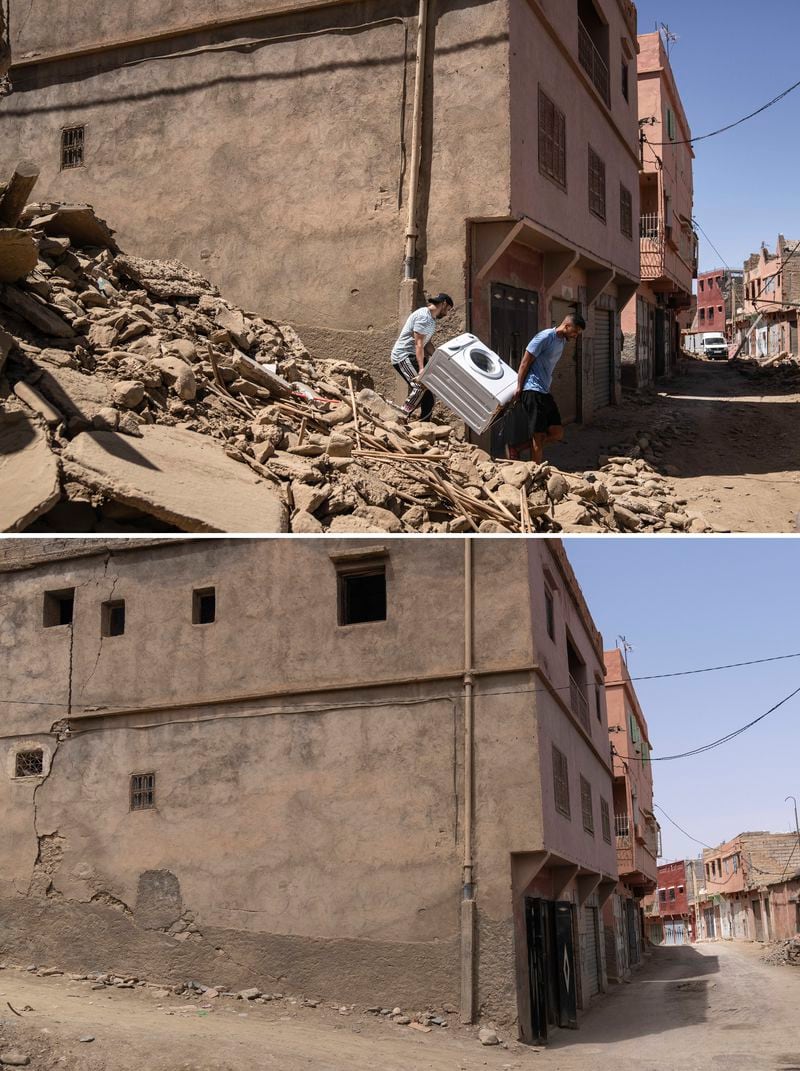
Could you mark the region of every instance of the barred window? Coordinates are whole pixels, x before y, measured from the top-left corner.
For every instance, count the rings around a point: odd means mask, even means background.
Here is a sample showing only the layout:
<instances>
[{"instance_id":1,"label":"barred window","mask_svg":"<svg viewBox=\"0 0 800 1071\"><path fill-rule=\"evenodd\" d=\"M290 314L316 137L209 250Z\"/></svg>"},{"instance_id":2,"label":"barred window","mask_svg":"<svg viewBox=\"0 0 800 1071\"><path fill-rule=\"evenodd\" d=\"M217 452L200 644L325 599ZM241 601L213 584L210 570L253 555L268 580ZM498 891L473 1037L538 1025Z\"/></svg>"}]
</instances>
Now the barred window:
<instances>
[{"instance_id":1,"label":"barred window","mask_svg":"<svg viewBox=\"0 0 800 1071\"><path fill-rule=\"evenodd\" d=\"M593 835L594 831L592 792L590 783L581 775L580 779L581 795L582 817L584 829Z\"/></svg>"},{"instance_id":2,"label":"barred window","mask_svg":"<svg viewBox=\"0 0 800 1071\"><path fill-rule=\"evenodd\" d=\"M625 186L620 185L620 226L622 234L632 240L633 233L632 194Z\"/></svg>"},{"instance_id":3,"label":"barred window","mask_svg":"<svg viewBox=\"0 0 800 1071\"><path fill-rule=\"evenodd\" d=\"M557 810L568 818L571 816L570 807L569 791L567 758L554 744L552 748L555 805Z\"/></svg>"},{"instance_id":4,"label":"barred window","mask_svg":"<svg viewBox=\"0 0 800 1071\"><path fill-rule=\"evenodd\" d=\"M19 777L38 776L43 774L43 752L40 748L35 750L23 751L16 753L15 770L15 776Z\"/></svg>"},{"instance_id":5,"label":"barred window","mask_svg":"<svg viewBox=\"0 0 800 1071\"><path fill-rule=\"evenodd\" d=\"M589 151L589 208L591 212L604 222L606 221L606 168L604 162L590 146Z\"/></svg>"},{"instance_id":6,"label":"barred window","mask_svg":"<svg viewBox=\"0 0 800 1071\"><path fill-rule=\"evenodd\" d=\"M566 189L566 148L565 115L540 88L539 93L539 171L564 189Z\"/></svg>"},{"instance_id":7,"label":"barred window","mask_svg":"<svg viewBox=\"0 0 800 1071\"><path fill-rule=\"evenodd\" d=\"M80 167L84 164L85 127L81 125L64 128L61 133L61 170Z\"/></svg>"},{"instance_id":8,"label":"barred window","mask_svg":"<svg viewBox=\"0 0 800 1071\"><path fill-rule=\"evenodd\" d=\"M131 775L130 796L130 810L154 808L155 804L155 773Z\"/></svg>"},{"instance_id":9,"label":"barred window","mask_svg":"<svg viewBox=\"0 0 800 1071\"><path fill-rule=\"evenodd\" d=\"M610 844L611 842L611 833L609 803L601 797L600 799L601 819L601 826L603 839Z\"/></svg>"}]
</instances>

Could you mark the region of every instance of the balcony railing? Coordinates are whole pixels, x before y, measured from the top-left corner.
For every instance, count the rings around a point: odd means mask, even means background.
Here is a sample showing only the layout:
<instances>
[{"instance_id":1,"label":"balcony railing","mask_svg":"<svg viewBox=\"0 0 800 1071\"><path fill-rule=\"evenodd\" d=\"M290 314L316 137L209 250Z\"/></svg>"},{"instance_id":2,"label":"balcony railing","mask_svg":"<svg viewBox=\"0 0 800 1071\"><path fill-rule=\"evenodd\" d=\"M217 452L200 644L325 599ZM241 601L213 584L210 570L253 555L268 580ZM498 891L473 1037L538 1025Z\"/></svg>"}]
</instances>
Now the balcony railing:
<instances>
[{"instance_id":1,"label":"balcony railing","mask_svg":"<svg viewBox=\"0 0 800 1071\"><path fill-rule=\"evenodd\" d=\"M590 732L589 709L588 702L578 682L570 674L570 699L572 711L577 715L587 732Z\"/></svg>"},{"instance_id":2,"label":"balcony railing","mask_svg":"<svg viewBox=\"0 0 800 1071\"><path fill-rule=\"evenodd\" d=\"M640 234L641 276L643 280L660 278L664 274L665 266L665 235L663 218L656 213L640 216Z\"/></svg>"},{"instance_id":3,"label":"balcony railing","mask_svg":"<svg viewBox=\"0 0 800 1071\"><path fill-rule=\"evenodd\" d=\"M593 83L607 105L610 106L610 85L609 70L607 65L591 38L590 34L582 22L578 19L579 39L579 62L589 75Z\"/></svg>"},{"instance_id":4,"label":"balcony railing","mask_svg":"<svg viewBox=\"0 0 800 1071\"><path fill-rule=\"evenodd\" d=\"M615 814L615 833L617 837L629 837L630 833L630 827L629 816L626 812L625 814Z\"/></svg>"}]
</instances>

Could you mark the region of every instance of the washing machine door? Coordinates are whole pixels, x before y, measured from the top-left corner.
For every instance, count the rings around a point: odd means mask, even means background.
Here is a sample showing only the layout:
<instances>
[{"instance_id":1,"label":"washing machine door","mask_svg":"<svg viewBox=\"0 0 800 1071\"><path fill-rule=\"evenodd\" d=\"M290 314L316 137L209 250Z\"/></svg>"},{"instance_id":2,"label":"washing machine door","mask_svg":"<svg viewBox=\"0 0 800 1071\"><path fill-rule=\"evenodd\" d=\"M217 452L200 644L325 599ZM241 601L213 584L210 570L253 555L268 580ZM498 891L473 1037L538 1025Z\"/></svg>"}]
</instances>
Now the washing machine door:
<instances>
[{"instance_id":1,"label":"washing machine door","mask_svg":"<svg viewBox=\"0 0 800 1071\"><path fill-rule=\"evenodd\" d=\"M503 378L504 372L503 364L498 356L481 344L476 344L468 348L465 355L467 366L472 373L491 380L498 380Z\"/></svg>"}]
</instances>

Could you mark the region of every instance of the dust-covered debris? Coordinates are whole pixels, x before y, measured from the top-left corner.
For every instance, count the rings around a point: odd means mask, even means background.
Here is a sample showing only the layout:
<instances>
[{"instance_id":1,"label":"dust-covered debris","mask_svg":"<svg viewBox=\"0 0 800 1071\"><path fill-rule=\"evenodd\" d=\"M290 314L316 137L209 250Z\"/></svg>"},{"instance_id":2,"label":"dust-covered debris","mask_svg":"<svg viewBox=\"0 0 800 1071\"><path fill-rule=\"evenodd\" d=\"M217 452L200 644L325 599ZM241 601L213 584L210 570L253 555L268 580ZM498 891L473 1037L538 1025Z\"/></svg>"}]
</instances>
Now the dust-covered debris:
<instances>
[{"instance_id":1,"label":"dust-covered debris","mask_svg":"<svg viewBox=\"0 0 800 1071\"><path fill-rule=\"evenodd\" d=\"M706 531L705 519L689 514L649 452L633 445L630 455L602 459L597 469L580 474L560 473L553 465L496 460L445 423L411 421L373 390L367 373L344 360L312 360L292 328L227 302L212 283L176 261L151 261L119 252L111 229L86 205L37 204L26 207L18 224L37 247L36 266L17 282L0 286L0 403L5 414L24 412L37 426L59 468L59 502L43 517L41 509L14 521L17 531L126 532L145 530L442 533ZM212 509L220 472L241 472L242 493L235 509ZM157 439L159 457L147 459Z\"/></svg>"}]
</instances>

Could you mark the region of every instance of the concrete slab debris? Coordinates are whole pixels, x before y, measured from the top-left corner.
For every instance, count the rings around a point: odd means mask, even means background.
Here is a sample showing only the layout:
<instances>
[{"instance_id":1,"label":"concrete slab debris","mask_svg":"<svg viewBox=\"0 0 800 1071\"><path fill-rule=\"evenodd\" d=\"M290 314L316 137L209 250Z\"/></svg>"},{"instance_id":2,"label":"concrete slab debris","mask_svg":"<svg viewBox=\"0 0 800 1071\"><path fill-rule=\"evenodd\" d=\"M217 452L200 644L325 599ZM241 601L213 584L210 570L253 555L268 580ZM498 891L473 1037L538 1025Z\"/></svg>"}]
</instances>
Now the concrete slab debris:
<instances>
[{"instance_id":1,"label":"concrete slab debris","mask_svg":"<svg viewBox=\"0 0 800 1071\"><path fill-rule=\"evenodd\" d=\"M22 532L38 517L47 512L61 497L58 461L50 449L45 433L33 417L21 412L0 413L0 532Z\"/></svg>"},{"instance_id":2,"label":"concrete slab debris","mask_svg":"<svg viewBox=\"0 0 800 1071\"><path fill-rule=\"evenodd\" d=\"M135 439L113 432L84 432L69 443L64 452L66 470L70 476L120 502L137 508L185 531L208 532L285 532L288 528L287 509L280 495L248 468L227 457L222 447L208 437L176 428L155 425L142 428L142 439Z\"/></svg>"},{"instance_id":3,"label":"concrete slab debris","mask_svg":"<svg viewBox=\"0 0 800 1071\"><path fill-rule=\"evenodd\" d=\"M5 283L14 282L24 278L35 268L38 258L38 248L36 243L28 232L14 228L0 228L0 281Z\"/></svg>"}]
</instances>

